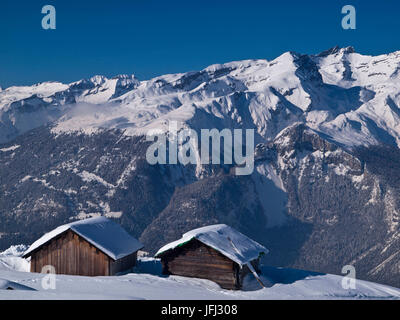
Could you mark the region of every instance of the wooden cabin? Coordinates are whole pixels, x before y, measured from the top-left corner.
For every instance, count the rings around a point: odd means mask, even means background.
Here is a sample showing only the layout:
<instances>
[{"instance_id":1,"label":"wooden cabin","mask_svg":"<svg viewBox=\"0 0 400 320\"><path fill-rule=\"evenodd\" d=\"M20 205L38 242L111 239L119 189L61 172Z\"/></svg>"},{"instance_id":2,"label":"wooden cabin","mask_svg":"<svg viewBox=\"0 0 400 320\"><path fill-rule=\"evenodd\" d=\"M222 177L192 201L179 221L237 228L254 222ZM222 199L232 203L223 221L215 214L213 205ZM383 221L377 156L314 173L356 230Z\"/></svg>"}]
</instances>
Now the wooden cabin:
<instances>
[{"instance_id":1,"label":"wooden cabin","mask_svg":"<svg viewBox=\"0 0 400 320\"><path fill-rule=\"evenodd\" d=\"M114 275L121 272L129 270L135 266L137 257L137 253L143 246L140 242L131 236L118 224L104 217L95 217L63 225L46 234L32 244L28 250L23 255L24 258L31 257L31 272L41 272L43 267L47 265L54 266L56 274L62 274L88 276L105 276Z\"/></svg>"},{"instance_id":2,"label":"wooden cabin","mask_svg":"<svg viewBox=\"0 0 400 320\"><path fill-rule=\"evenodd\" d=\"M258 266L261 255L269 252L265 247L226 225L221 224L199 228L185 233L182 238L166 245L159 250L155 256L161 259L162 266L164 274L176 275L208 279L218 283L222 288L229 289L241 289L245 275L250 272L255 273L259 271Z\"/></svg>"}]
</instances>

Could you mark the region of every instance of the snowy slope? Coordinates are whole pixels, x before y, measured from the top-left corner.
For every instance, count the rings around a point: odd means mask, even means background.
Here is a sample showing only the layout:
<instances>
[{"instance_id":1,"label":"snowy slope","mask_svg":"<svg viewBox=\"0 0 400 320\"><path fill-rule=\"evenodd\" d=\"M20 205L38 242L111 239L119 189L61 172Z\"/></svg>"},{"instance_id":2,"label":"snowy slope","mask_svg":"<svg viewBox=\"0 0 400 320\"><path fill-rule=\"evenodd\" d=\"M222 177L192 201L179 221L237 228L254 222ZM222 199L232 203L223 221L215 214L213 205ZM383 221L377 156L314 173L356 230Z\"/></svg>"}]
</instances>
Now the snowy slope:
<instances>
[{"instance_id":1,"label":"snowy slope","mask_svg":"<svg viewBox=\"0 0 400 320\"><path fill-rule=\"evenodd\" d=\"M8 249L2 252L0 252L0 270L12 270L26 272L30 270L30 262L25 259L21 258L22 255L27 248L25 245L15 245L17 246L12 246Z\"/></svg>"},{"instance_id":2,"label":"snowy slope","mask_svg":"<svg viewBox=\"0 0 400 320\"><path fill-rule=\"evenodd\" d=\"M0 143L11 140L17 136L34 128L56 121L65 114L71 111L72 107L84 104L93 105L101 105L120 95L132 89L138 84L138 80L132 75L120 75L111 79L101 76L96 76L68 84L64 84L57 82L46 82L37 84L32 86L10 87L0 91Z\"/></svg>"},{"instance_id":3,"label":"snowy slope","mask_svg":"<svg viewBox=\"0 0 400 320\"><path fill-rule=\"evenodd\" d=\"M386 142L399 145L400 133L400 66L400 52L373 57L356 53L353 48L334 48L317 55L303 55L292 52L285 53L273 60L247 60L210 66L201 71L161 76L147 81L139 81L133 76L120 76L110 79L100 76L68 84L53 82L43 83L30 87L10 87L0 92L0 130L3 142L44 123L57 123L52 132L57 133L80 131L91 133L104 129L114 128L123 129L128 136L142 134L153 128L167 128L169 121L174 120L196 129L214 127L218 128L233 127L255 128L259 134L258 139L271 141L282 129L299 122L339 143L348 146Z\"/></svg>"},{"instance_id":4,"label":"snowy slope","mask_svg":"<svg viewBox=\"0 0 400 320\"><path fill-rule=\"evenodd\" d=\"M343 289L341 284L343 278L339 276L326 274L319 274L300 270L263 267L263 283L269 286L262 289L250 274L246 279L244 290L240 291L224 290L213 282L207 280L174 276L165 277L154 272L154 265L155 261L151 259L145 259L139 262L138 273L132 273L121 276L107 277L86 277L62 275L56 275L56 289L43 289L41 284L44 274L20 272L0 267L0 300L11 299L159 299L164 300L221 299L400 299L400 290L395 288L364 281L358 280L356 284L356 289ZM8 286L12 286L15 290L3 290ZM30 288L37 291L26 291Z\"/></svg>"}]
</instances>

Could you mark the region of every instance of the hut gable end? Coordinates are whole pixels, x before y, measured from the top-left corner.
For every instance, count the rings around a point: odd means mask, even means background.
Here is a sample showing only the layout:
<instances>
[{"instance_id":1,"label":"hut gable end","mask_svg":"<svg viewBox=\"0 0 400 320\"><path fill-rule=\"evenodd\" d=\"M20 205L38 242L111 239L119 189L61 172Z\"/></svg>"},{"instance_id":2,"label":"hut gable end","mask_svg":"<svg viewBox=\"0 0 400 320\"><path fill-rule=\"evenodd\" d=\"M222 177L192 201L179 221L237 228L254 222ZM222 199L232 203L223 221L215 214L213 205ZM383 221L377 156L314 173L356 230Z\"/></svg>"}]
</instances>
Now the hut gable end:
<instances>
[{"instance_id":1,"label":"hut gable end","mask_svg":"<svg viewBox=\"0 0 400 320\"><path fill-rule=\"evenodd\" d=\"M163 274L174 274L182 276L202 278L211 280L217 283L222 287L232 289L237 289L237 272L239 268L235 262L221 254L221 253L195 239L193 239L174 250L166 253L162 256Z\"/></svg>"},{"instance_id":2,"label":"hut gable end","mask_svg":"<svg viewBox=\"0 0 400 320\"><path fill-rule=\"evenodd\" d=\"M61 226L46 234L32 244L28 250L22 255L25 257L31 256L31 272L41 272L43 267L49 265L54 267L57 274L85 275L86 276L102 276L113 275L117 273L131 269L136 263L137 251L143 247L139 241L132 237L118 224L104 217L98 217L84 220Z\"/></svg>"},{"instance_id":3,"label":"hut gable end","mask_svg":"<svg viewBox=\"0 0 400 320\"><path fill-rule=\"evenodd\" d=\"M55 268L55 272L58 274L83 275L88 276L105 275L109 275L109 257L71 230L68 230L52 239L32 253L31 260L31 272L42 272L43 268L44 267L49 265Z\"/></svg>"}]
</instances>

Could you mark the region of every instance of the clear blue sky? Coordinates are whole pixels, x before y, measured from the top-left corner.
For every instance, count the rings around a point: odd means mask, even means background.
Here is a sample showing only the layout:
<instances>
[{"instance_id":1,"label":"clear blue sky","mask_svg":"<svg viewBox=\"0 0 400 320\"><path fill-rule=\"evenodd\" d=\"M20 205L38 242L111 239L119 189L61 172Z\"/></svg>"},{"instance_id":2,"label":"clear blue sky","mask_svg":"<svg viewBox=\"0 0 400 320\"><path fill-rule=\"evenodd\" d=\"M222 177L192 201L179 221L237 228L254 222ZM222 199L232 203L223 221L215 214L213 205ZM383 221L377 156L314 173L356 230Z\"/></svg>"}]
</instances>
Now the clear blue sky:
<instances>
[{"instance_id":1,"label":"clear blue sky","mask_svg":"<svg viewBox=\"0 0 400 320\"><path fill-rule=\"evenodd\" d=\"M21 85L50 80L69 82L99 74L110 76L123 73L134 74L140 79L147 79L162 74L202 69L210 64L245 59L258 58L271 59L286 51L296 51L302 53L317 53L336 45L343 46L353 45L358 52L366 54L376 54L400 50L400 0L346 0L261 1L251 0L236 1L232 0L156 0L42 0L0 0L0 86ZM341 25L341 7L346 4L353 4L357 10L357 30L342 30ZM57 30L43 30L41 26L41 7L46 4L55 5L57 16Z\"/></svg>"}]
</instances>

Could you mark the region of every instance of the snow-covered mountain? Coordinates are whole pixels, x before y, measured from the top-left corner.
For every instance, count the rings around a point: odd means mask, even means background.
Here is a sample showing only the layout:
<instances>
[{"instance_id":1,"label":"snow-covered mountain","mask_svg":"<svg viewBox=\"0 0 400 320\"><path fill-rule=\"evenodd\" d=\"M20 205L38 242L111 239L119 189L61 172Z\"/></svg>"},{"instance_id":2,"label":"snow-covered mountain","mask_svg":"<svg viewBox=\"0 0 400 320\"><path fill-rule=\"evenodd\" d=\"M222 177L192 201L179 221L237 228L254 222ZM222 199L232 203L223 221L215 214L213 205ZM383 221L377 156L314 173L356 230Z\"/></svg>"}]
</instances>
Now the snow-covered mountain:
<instances>
[{"instance_id":1,"label":"snow-covered mountain","mask_svg":"<svg viewBox=\"0 0 400 320\"><path fill-rule=\"evenodd\" d=\"M133 76L120 76L110 79L100 76L68 84L56 82L47 82L28 87L10 87L0 92L1 137L3 142L12 139L17 135L44 124L56 122L53 132L68 132L81 130L87 133L106 128L124 129L127 135L141 134L149 127L159 127L171 120L179 120L193 127L206 128L210 126L223 127L254 127L262 141L271 141L286 127L298 122L306 124L308 128L346 146L363 145L381 142L399 144L400 130L399 121L400 51L375 57L358 54L351 48L336 48L311 56L288 52L271 61L263 60L248 60L211 66L201 71L161 76L147 81L139 81Z\"/></svg>"},{"instance_id":2,"label":"snow-covered mountain","mask_svg":"<svg viewBox=\"0 0 400 320\"><path fill-rule=\"evenodd\" d=\"M71 220L100 214L115 217L153 253L166 242L178 239L185 231L208 224L225 223L238 229L272 250L265 263L338 274L345 264L354 264L360 278L400 286L400 208L398 179L400 175L400 52L373 57L358 54L351 48L334 48L316 55L304 55L288 52L273 60L248 60L211 66L201 71L161 76L147 81L140 81L133 76L120 76L110 79L100 76L68 84L48 82L28 87L10 87L0 91L0 246L5 248L14 243L29 243L46 231ZM227 166L149 165L144 157L148 145L143 136L149 128L167 128L170 121L178 121L182 126L198 130L208 128L254 128L256 132L255 169L251 176L232 176Z\"/></svg>"},{"instance_id":3,"label":"snow-covered mountain","mask_svg":"<svg viewBox=\"0 0 400 320\"><path fill-rule=\"evenodd\" d=\"M67 85L57 82L46 82L26 87L10 87L4 90L0 91L0 115L1 121L0 130L1 142L8 141L23 133L40 126L56 121L69 112L76 106L82 104L89 104L100 105L106 103L135 88L140 83L134 76L120 75L111 79L101 76L95 76L91 78L78 81Z\"/></svg>"}]
</instances>

